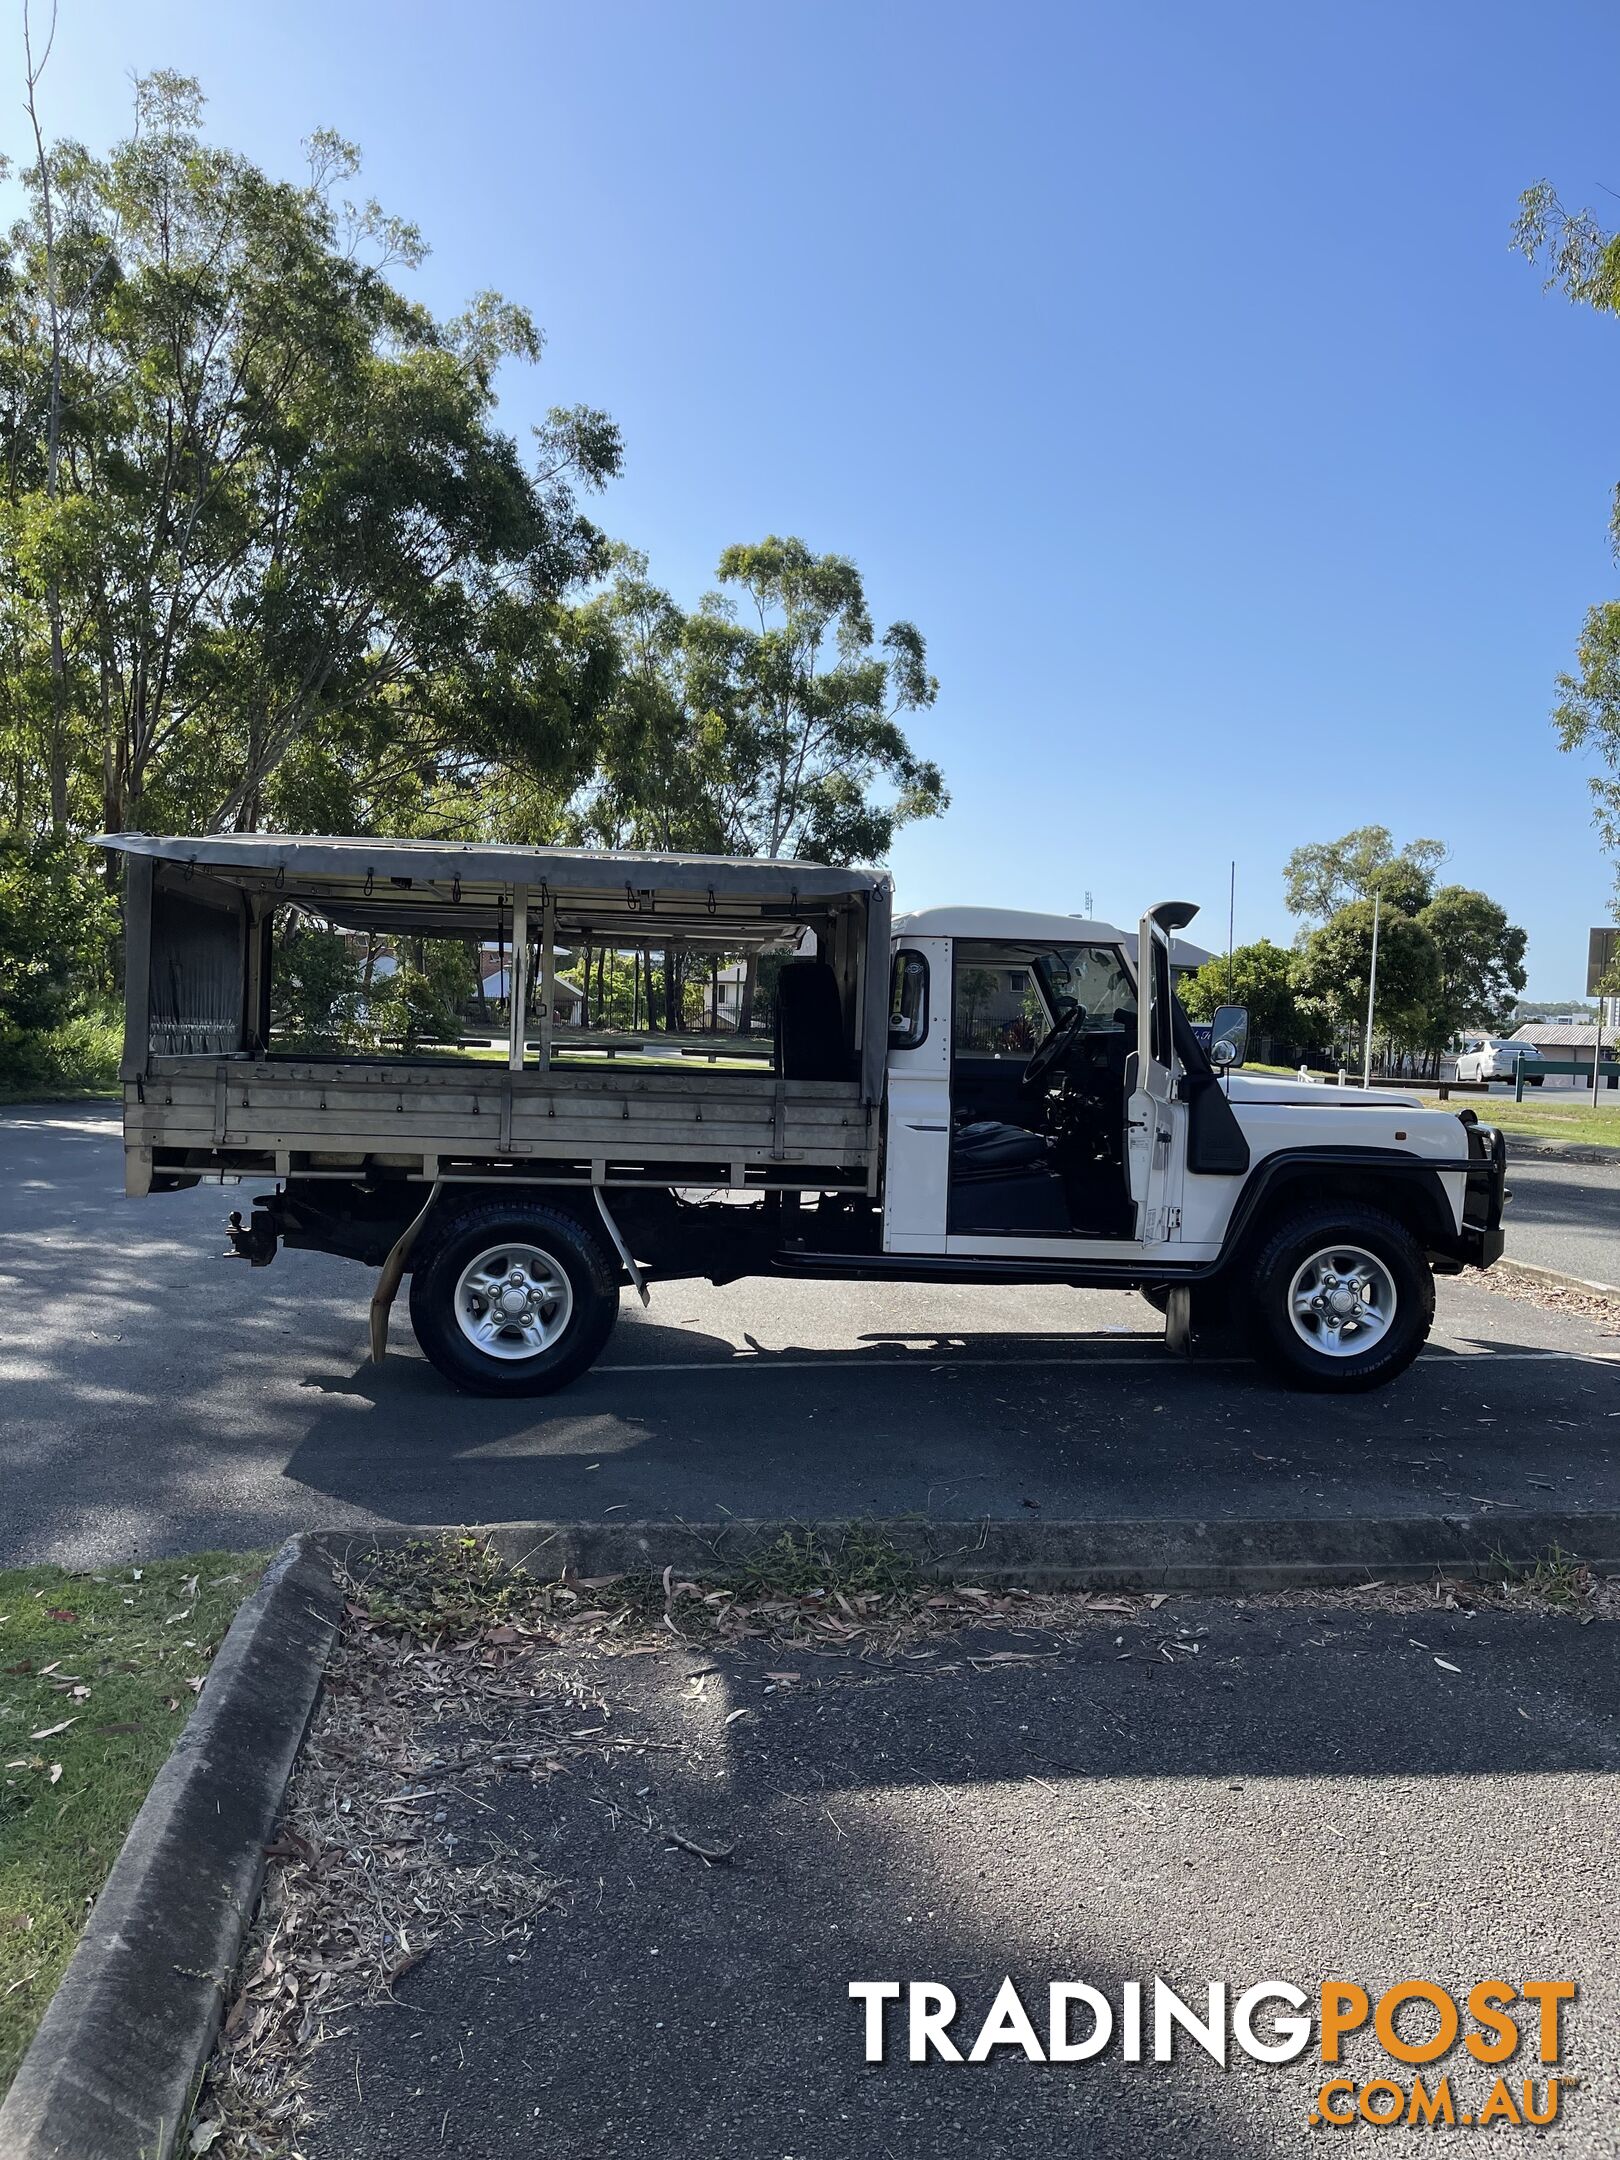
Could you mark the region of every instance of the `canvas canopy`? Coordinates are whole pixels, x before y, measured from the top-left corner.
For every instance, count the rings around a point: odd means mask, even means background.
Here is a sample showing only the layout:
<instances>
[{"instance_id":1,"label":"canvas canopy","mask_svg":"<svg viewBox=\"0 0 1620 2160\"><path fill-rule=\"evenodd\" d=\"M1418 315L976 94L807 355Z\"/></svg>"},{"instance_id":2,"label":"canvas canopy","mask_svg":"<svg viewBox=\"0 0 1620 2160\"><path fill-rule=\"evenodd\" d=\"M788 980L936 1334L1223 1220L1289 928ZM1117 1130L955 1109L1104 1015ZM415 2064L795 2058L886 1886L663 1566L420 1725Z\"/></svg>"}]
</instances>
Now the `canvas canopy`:
<instances>
[{"instance_id":1,"label":"canvas canopy","mask_svg":"<svg viewBox=\"0 0 1620 2160\"><path fill-rule=\"evenodd\" d=\"M508 936L520 895L532 929L549 916L553 938L597 937L635 946L747 952L790 943L792 926L808 924L823 932L841 958L859 959L862 1092L869 1103L880 1098L886 1046L891 883L886 873L800 861L362 837L257 833L204 836L157 836L133 832L102 836L98 844L125 857L156 897L203 906L244 906L255 918L270 906L296 902L341 928L411 936ZM141 911L131 908L132 939Z\"/></svg>"}]
</instances>

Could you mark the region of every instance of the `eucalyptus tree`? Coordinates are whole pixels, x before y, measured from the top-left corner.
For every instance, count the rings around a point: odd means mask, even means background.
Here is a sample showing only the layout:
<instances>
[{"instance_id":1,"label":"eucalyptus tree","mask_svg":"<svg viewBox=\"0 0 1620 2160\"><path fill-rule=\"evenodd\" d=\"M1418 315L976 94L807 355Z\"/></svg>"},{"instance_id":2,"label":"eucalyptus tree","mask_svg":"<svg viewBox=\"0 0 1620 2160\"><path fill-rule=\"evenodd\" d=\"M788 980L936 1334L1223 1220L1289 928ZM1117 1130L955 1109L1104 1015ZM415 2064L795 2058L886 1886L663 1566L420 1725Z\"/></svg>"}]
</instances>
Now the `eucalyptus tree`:
<instances>
[{"instance_id":1,"label":"eucalyptus tree","mask_svg":"<svg viewBox=\"0 0 1620 2160\"><path fill-rule=\"evenodd\" d=\"M186 77L157 73L136 82L133 131L103 157L41 137L0 277L0 421L7 458L0 566L18 603L2 626L26 681L30 629L61 626L62 684L79 813L115 830L141 821L199 830L249 826L314 803L328 825L476 819L492 770L519 774L547 800L560 802L592 768L595 710L614 672L612 651L568 603L605 565L605 541L578 501L619 468L620 440L607 416L588 408L553 412L528 455L495 422L497 371L539 358L542 336L526 310L485 293L458 319L441 322L399 288L427 251L417 229L346 195L359 154L331 133L312 138L307 176L281 181L202 135L200 90Z\"/></svg>"},{"instance_id":2,"label":"eucalyptus tree","mask_svg":"<svg viewBox=\"0 0 1620 2160\"><path fill-rule=\"evenodd\" d=\"M910 821L941 814L949 802L939 766L913 752L900 717L933 706L939 686L927 669L925 642L913 623L896 621L877 639L859 571L844 555L813 553L801 539L770 536L760 543L727 547L717 567L721 590L706 597L686 628L688 694L696 710L712 719L724 774L718 801L734 848L767 857L800 856L839 864L887 858L895 832Z\"/></svg>"},{"instance_id":3,"label":"eucalyptus tree","mask_svg":"<svg viewBox=\"0 0 1620 2160\"><path fill-rule=\"evenodd\" d=\"M1609 851L1620 854L1620 599L1609 597L1588 609L1577 642L1574 668L1555 678L1559 697L1552 716L1562 750L1593 752L1607 771L1591 777L1595 822ZM1570 212L1549 182L1541 181L1523 194L1514 233L1515 244L1546 271L1547 288L1561 291L1568 300L1613 318L1620 317L1620 231L1607 230L1589 208ZM1620 487L1613 492L1609 531L1613 555L1620 562Z\"/></svg>"}]
</instances>

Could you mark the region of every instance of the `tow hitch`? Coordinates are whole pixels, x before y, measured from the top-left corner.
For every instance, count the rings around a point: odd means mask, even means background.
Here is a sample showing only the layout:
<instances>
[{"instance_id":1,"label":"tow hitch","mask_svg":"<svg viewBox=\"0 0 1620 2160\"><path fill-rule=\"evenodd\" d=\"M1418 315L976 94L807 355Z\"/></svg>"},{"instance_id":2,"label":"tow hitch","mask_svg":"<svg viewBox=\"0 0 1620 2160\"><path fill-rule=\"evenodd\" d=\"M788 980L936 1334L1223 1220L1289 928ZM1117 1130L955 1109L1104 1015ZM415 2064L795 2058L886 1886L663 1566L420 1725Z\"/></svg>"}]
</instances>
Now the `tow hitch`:
<instances>
[{"instance_id":1,"label":"tow hitch","mask_svg":"<svg viewBox=\"0 0 1620 2160\"><path fill-rule=\"evenodd\" d=\"M269 1266L275 1258L278 1246L278 1234L273 1218L267 1210L255 1206L249 1222L245 1225L240 1210L231 1210L228 1233L233 1252L225 1256L245 1258L255 1267Z\"/></svg>"}]
</instances>

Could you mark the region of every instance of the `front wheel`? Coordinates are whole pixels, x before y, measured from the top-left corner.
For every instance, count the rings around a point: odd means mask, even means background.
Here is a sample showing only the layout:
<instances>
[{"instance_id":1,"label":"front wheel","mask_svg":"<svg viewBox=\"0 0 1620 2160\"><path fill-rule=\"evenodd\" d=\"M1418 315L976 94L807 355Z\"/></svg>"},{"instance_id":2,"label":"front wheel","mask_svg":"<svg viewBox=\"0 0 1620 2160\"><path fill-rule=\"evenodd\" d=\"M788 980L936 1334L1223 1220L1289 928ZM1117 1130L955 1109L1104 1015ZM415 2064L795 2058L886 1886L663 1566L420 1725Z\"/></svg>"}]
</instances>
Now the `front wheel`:
<instances>
[{"instance_id":1,"label":"front wheel","mask_svg":"<svg viewBox=\"0 0 1620 2160\"><path fill-rule=\"evenodd\" d=\"M1428 1337L1434 1313L1434 1281L1421 1248L1402 1224L1380 1211L1348 1205L1297 1216L1277 1229L1259 1254L1254 1270L1250 1322L1255 1352L1294 1386L1326 1392L1356 1392L1383 1385L1411 1365Z\"/></svg>"},{"instance_id":2,"label":"front wheel","mask_svg":"<svg viewBox=\"0 0 1620 2160\"><path fill-rule=\"evenodd\" d=\"M591 1228L566 1211L536 1202L494 1200L457 1212L431 1231L431 1243L411 1274L411 1323L424 1353L444 1376L463 1391L498 1396L532 1396L561 1388L589 1367L603 1348L618 1315L620 1266Z\"/></svg>"}]
</instances>

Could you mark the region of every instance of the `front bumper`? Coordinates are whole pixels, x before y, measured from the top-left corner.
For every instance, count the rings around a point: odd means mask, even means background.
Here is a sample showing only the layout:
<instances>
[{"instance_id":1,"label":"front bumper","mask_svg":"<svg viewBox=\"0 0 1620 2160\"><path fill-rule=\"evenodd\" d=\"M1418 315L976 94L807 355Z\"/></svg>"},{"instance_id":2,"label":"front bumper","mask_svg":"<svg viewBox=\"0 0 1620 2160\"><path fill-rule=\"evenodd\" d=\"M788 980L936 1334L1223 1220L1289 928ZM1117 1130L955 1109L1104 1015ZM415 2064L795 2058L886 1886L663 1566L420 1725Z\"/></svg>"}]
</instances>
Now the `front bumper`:
<instances>
[{"instance_id":1,"label":"front bumper","mask_svg":"<svg viewBox=\"0 0 1620 2160\"><path fill-rule=\"evenodd\" d=\"M1466 1181L1459 1254L1465 1264L1486 1268L1502 1256L1505 1243L1502 1221L1507 1196L1505 1137L1500 1130L1480 1124L1471 1113L1463 1113L1470 1163Z\"/></svg>"}]
</instances>

